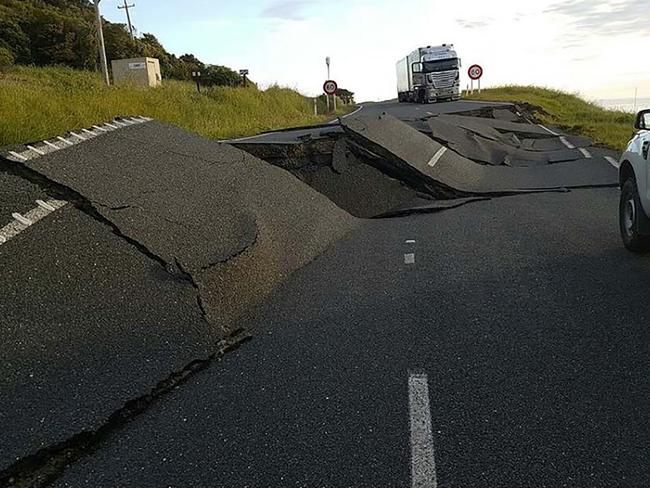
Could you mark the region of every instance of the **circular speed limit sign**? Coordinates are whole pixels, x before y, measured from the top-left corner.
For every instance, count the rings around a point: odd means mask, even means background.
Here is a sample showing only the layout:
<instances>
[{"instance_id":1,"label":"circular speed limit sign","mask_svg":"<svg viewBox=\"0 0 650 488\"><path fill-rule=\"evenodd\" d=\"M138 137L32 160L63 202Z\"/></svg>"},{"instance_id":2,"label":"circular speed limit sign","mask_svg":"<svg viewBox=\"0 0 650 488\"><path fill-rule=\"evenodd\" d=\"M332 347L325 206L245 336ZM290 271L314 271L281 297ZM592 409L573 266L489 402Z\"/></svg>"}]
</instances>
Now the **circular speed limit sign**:
<instances>
[{"instance_id":1,"label":"circular speed limit sign","mask_svg":"<svg viewBox=\"0 0 650 488\"><path fill-rule=\"evenodd\" d=\"M483 68L479 65L476 64L469 67L468 72L468 76L473 80L477 80L481 78L483 74Z\"/></svg>"},{"instance_id":2,"label":"circular speed limit sign","mask_svg":"<svg viewBox=\"0 0 650 488\"><path fill-rule=\"evenodd\" d=\"M332 95L336 93L338 87L336 82L332 80L329 80L324 83L323 88L324 92L328 95Z\"/></svg>"}]
</instances>

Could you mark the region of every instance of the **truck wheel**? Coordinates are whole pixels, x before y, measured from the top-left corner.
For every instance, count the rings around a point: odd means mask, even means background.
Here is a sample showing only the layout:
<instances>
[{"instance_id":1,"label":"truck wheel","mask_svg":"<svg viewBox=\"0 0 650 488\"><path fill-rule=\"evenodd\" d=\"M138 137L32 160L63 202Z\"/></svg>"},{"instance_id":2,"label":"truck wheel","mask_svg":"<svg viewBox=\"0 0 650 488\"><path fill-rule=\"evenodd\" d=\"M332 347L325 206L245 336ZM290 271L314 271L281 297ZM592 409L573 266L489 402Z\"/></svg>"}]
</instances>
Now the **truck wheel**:
<instances>
[{"instance_id":1,"label":"truck wheel","mask_svg":"<svg viewBox=\"0 0 650 488\"><path fill-rule=\"evenodd\" d=\"M624 245L629 250L635 252L645 252L650 251L650 237L642 235L638 232L639 226L639 222L642 217L643 210L634 178L627 178L622 187L619 208L619 218L620 230Z\"/></svg>"}]
</instances>

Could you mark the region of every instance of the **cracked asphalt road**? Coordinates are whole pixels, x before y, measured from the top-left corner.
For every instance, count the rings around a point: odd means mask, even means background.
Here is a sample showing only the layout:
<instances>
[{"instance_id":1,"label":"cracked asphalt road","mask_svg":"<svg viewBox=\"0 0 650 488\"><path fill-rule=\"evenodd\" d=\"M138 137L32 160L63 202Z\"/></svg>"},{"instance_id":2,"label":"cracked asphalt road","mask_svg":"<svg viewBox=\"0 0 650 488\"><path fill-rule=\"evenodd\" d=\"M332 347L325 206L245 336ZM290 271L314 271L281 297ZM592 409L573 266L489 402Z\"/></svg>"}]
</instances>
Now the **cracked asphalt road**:
<instances>
[{"instance_id":1,"label":"cracked asphalt road","mask_svg":"<svg viewBox=\"0 0 650 488\"><path fill-rule=\"evenodd\" d=\"M408 379L414 371L428 376L432 438L438 487L644 487L650 485L648 462L650 431L646 410L650 397L647 376L650 369L647 294L650 277L650 258L628 254L620 243L617 227L618 189L604 188L483 199L437 213L364 221L315 260L296 272L240 324L255 338L152 405L149 410L109 436L96 450L67 467L53 487L171 486L250 487L403 487L412 484ZM3 284L15 299L3 302L5 317L22 317L21 306L37 310L39 315L17 331L4 351L8 359L23 340L32 342L34 356L45 350L42 367L63 355L70 364L84 339L107 336L105 354L80 356L77 370L71 365L69 377L52 378L58 389L40 388L0 410L27 413L2 420L15 437L24 435L55 395L61 420L57 428L84 425L115 409L121 396L141 394L148 388L138 368L158 379L196 355L210 335L196 303L196 290L184 281L152 282L147 266L160 270L158 264L70 205L1 247L0 258L20 278ZM474 110L476 102L420 106L389 103L367 106L358 116L388 113L412 121L426 113ZM91 373L100 363L116 379L117 394L93 389ZM78 420L79 385L90 387L89 403L105 402L99 412ZM217 164L211 145L197 141L192 154L207 164ZM113 317L126 317L135 323L117 338L107 334ZM66 300L52 286L58 273L73 275ZM17 190L24 208L41 193L27 184ZM181 159L190 155L169 142L162 132L163 150ZM36 445L65 437L70 430L59 430L42 442L42 434L27 439ZM64 308L75 292L87 298L76 311ZM152 320L163 328L154 336L141 331ZM63 349L41 347L49 336ZM185 329L189 317L197 317L189 335ZM179 305L166 294L188 297ZM242 276L255 281L256 273L250 270ZM19 455L14 448L4 459Z\"/></svg>"},{"instance_id":2,"label":"cracked asphalt road","mask_svg":"<svg viewBox=\"0 0 650 488\"><path fill-rule=\"evenodd\" d=\"M620 245L616 225L617 189L592 189L559 194L520 195L479 202L437 214L367 222L282 286L247 326L257 338L167 398L109 441L106 447L67 470L55 487L166 486L260 487L409 487L408 372L417 369L429 374L433 433L439 486L480 487L581 487L646 486L650 481L647 465L649 343L647 292L650 281L650 259L629 254ZM404 265L402 254L414 252L415 265Z\"/></svg>"}]
</instances>

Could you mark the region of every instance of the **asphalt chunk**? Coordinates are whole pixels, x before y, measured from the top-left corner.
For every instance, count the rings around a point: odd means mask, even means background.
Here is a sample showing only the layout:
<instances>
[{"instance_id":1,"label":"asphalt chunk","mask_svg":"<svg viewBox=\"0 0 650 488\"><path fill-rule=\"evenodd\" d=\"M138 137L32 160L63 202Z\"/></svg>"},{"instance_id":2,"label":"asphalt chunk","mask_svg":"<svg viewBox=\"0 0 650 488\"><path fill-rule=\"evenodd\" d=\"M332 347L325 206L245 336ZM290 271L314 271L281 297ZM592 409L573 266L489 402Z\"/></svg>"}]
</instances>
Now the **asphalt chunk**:
<instances>
[{"instance_id":1,"label":"asphalt chunk","mask_svg":"<svg viewBox=\"0 0 650 488\"><path fill-rule=\"evenodd\" d=\"M513 168L481 165L463 157L388 114L378 117L360 117L342 122L345 131L356 143L382 156L386 163L411 181L421 180L433 191L444 193L456 192L463 196L511 193L591 186L613 186L617 184L617 175L615 170L603 160L583 160L536 167L521 167ZM514 124L506 122L499 122L503 124Z\"/></svg>"},{"instance_id":2,"label":"asphalt chunk","mask_svg":"<svg viewBox=\"0 0 650 488\"><path fill-rule=\"evenodd\" d=\"M226 332L236 318L296 269L306 264L336 240L356 225L353 217L320 194L288 173L227 144L209 141L167 124L149 122L115 131L66 149L27 161L26 166L56 184L64 186L82 197L88 205L132 243L188 278L199 290L207 316Z\"/></svg>"}]
</instances>

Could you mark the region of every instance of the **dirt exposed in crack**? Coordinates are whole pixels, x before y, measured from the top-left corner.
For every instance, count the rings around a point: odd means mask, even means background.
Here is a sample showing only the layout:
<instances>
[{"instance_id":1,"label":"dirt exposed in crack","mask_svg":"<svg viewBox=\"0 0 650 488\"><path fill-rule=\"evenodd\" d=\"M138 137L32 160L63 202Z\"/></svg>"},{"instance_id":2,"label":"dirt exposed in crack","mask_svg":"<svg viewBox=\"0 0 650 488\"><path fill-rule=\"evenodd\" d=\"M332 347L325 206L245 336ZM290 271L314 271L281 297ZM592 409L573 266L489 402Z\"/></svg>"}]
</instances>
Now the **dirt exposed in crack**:
<instances>
[{"instance_id":1,"label":"dirt exposed in crack","mask_svg":"<svg viewBox=\"0 0 650 488\"><path fill-rule=\"evenodd\" d=\"M150 391L125 403L123 407L113 413L98 429L91 431L83 431L68 439L55 445L49 446L21 459L0 473L0 488L41 488L47 486L60 476L67 466L94 452L138 416L142 414L168 393L184 384L194 376L222 359L227 353L236 349L253 337L242 330L235 330L227 337L217 343L214 352L207 357L193 360L180 370L172 373L160 382Z\"/></svg>"}]
</instances>

